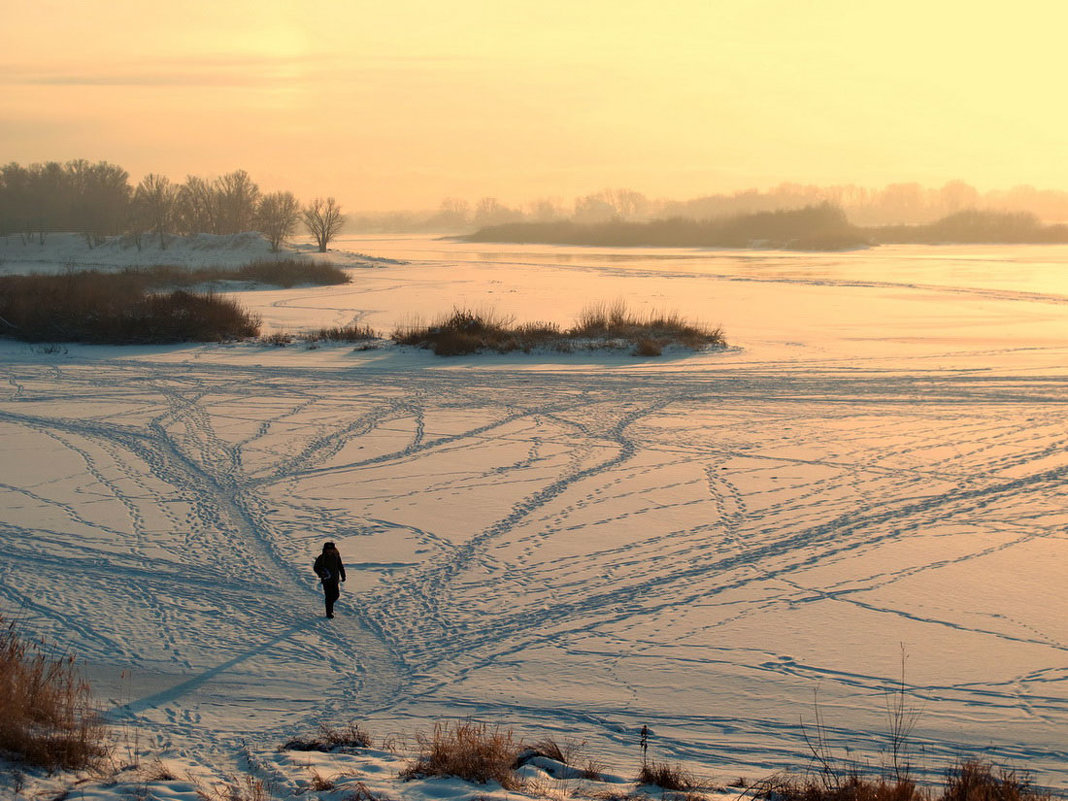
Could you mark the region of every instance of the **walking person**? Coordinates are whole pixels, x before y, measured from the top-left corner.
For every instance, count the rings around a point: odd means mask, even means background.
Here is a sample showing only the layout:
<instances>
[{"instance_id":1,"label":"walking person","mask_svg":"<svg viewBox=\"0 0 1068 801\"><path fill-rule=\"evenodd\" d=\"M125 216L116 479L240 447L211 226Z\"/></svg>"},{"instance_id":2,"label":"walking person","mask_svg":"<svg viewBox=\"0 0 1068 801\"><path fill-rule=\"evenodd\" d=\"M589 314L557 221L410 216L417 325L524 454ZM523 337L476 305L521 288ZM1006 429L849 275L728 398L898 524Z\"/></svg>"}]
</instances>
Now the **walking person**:
<instances>
[{"instance_id":1,"label":"walking person","mask_svg":"<svg viewBox=\"0 0 1068 801\"><path fill-rule=\"evenodd\" d=\"M339 581L343 583L346 579L345 569L338 550L333 542L326 542L323 547L322 553L315 559L313 569L320 579L324 590L326 618L334 618L333 607L340 594Z\"/></svg>"}]
</instances>

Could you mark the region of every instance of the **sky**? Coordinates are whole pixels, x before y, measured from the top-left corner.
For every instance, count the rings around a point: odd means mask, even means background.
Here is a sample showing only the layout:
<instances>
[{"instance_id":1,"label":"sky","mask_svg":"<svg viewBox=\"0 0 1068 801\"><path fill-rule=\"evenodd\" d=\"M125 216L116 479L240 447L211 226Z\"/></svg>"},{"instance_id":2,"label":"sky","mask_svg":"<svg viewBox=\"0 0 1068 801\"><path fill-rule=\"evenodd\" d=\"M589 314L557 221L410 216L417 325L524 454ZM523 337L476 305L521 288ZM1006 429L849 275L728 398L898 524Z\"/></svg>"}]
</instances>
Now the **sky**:
<instances>
[{"instance_id":1,"label":"sky","mask_svg":"<svg viewBox=\"0 0 1068 801\"><path fill-rule=\"evenodd\" d=\"M134 181L151 171L179 180L246 169L264 190L291 189L302 199L331 194L352 211L435 207L447 195L473 200L489 195L513 206L545 197L563 201L607 188L630 188L652 197L681 199L789 182L875 186L911 180L935 187L959 178L985 190L1024 185L1068 190L1068 105L1062 102L1068 5L1058 0L894 0L357 0L179 0L147 9L142 0L0 0L4 23L0 30L0 161L105 160L125 166Z\"/></svg>"}]
</instances>

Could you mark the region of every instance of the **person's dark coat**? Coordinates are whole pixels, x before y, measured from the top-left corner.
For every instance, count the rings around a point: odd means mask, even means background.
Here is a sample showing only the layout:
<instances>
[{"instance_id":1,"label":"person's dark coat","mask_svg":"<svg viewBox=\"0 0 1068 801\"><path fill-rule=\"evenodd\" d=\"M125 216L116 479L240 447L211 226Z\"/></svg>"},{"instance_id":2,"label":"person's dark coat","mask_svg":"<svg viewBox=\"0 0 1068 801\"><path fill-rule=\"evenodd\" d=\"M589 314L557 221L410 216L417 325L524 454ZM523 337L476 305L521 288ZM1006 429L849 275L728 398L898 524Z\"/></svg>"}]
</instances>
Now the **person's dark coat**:
<instances>
[{"instance_id":1,"label":"person's dark coat","mask_svg":"<svg viewBox=\"0 0 1068 801\"><path fill-rule=\"evenodd\" d=\"M338 600L340 593L339 581L345 581L346 577L345 569L339 552L333 542L328 542L324 545L322 553L314 560L313 569L320 579L324 590L325 609L327 618L333 618L334 603Z\"/></svg>"},{"instance_id":2,"label":"person's dark coat","mask_svg":"<svg viewBox=\"0 0 1068 801\"><path fill-rule=\"evenodd\" d=\"M339 551L334 547L324 546L323 552L315 559L313 569L323 582L337 583L346 579L345 569Z\"/></svg>"}]
</instances>

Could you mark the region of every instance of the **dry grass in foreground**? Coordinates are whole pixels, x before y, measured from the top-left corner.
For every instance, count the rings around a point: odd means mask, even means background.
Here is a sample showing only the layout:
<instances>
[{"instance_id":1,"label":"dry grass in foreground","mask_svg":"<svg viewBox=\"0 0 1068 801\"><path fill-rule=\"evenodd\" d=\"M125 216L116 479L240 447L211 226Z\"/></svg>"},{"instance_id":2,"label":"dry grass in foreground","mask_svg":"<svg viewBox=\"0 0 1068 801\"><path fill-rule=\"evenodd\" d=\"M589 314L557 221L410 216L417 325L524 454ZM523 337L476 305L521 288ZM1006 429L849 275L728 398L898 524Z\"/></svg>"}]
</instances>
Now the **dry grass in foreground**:
<instances>
[{"instance_id":1,"label":"dry grass in foreground","mask_svg":"<svg viewBox=\"0 0 1068 801\"><path fill-rule=\"evenodd\" d=\"M16 761L49 769L81 769L92 765L107 754L106 729L90 704L90 687L81 677L73 656L45 653L39 644L28 643L19 636L14 626L0 619L0 723L0 749Z\"/></svg>"},{"instance_id":2,"label":"dry grass in foreground","mask_svg":"<svg viewBox=\"0 0 1068 801\"><path fill-rule=\"evenodd\" d=\"M400 776L404 780L432 776L451 776L482 784L494 780L506 789L518 789L522 783L514 772L515 761L521 745L513 738L511 730L490 729L487 724L470 721L436 723L431 735L417 735L420 752L407 766Z\"/></svg>"},{"instance_id":3,"label":"dry grass in foreground","mask_svg":"<svg viewBox=\"0 0 1068 801\"><path fill-rule=\"evenodd\" d=\"M318 730L318 736L309 738L296 738L287 742L282 746L282 750L309 751L329 752L347 748L370 748L372 744L371 736L353 721L345 725L336 727L321 723Z\"/></svg>"},{"instance_id":4,"label":"dry grass in foreground","mask_svg":"<svg viewBox=\"0 0 1068 801\"><path fill-rule=\"evenodd\" d=\"M429 325L417 322L397 329L391 337L398 343L429 349L441 356L470 354L481 351L509 352L542 349L564 352L611 348L631 348L633 356L659 356L665 347L674 345L696 350L708 347L722 348L727 345L722 330L688 322L675 313L654 313L643 316L629 310L624 302L587 305L572 328L564 330L552 323L536 322L515 325L511 318L502 317L493 312L456 308L448 315Z\"/></svg>"},{"instance_id":5,"label":"dry grass in foreground","mask_svg":"<svg viewBox=\"0 0 1068 801\"><path fill-rule=\"evenodd\" d=\"M701 788L701 784L695 776L680 766L651 760L643 764L635 780L637 784L652 785L665 790L680 792L691 792Z\"/></svg>"},{"instance_id":6,"label":"dry grass in foreground","mask_svg":"<svg viewBox=\"0 0 1068 801\"><path fill-rule=\"evenodd\" d=\"M921 786L909 779L871 778L852 773L836 777L830 781L826 775L797 778L779 776L765 781L753 788L754 797L779 801L1052 801L1052 794L1035 789L1029 778L1012 770L995 768L991 763L975 760L962 761L946 771L942 788Z\"/></svg>"}]
</instances>

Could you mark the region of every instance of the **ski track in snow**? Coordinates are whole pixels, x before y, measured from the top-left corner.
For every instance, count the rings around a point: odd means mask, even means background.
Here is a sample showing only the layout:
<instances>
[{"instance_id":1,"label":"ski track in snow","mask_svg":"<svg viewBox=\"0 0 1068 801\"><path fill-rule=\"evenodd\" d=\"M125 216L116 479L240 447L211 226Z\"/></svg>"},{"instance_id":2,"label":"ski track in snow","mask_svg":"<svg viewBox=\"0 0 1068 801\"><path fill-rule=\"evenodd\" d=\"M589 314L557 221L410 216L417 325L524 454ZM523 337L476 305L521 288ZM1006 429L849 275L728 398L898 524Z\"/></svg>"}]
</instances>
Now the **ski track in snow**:
<instances>
[{"instance_id":1,"label":"ski track in snow","mask_svg":"<svg viewBox=\"0 0 1068 801\"><path fill-rule=\"evenodd\" d=\"M223 753L251 736L276 739L328 720L401 716L429 708L592 731L623 751L644 722L665 733L657 744L674 758L770 767L804 758L805 687L878 709L897 665L865 662L871 670L846 669L838 648L818 645L826 611L894 631L878 641L903 642L921 663L943 635L993 659L1008 655L1001 679L968 680L966 666L951 664L948 684L926 666L907 686L912 696L952 721L921 733L929 754L987 753L989 718L1009 727L997 753L1041 766L1068 764L1068 742L1049 736L1068 714L1068 645L1063 618L1024 619L1019 606L1000 612L938 601L953 568L980 565L1044 542L1064 552L1068 379L960 374L922 377L807 369L647 376L561 375L502 370L453 376L114 361L4 364L0 425L7 442L49 451L53 475L24 474L10 464L0 484L8 513L0 529L3 610L90 661L163 676L157 689L114 702L112 720L136 720L160 742L181 750L206 740ZM563 673L593 664L613 687L583 707L583 680L542 701L499 685L502 667L513 666L518 684L533 676L531 654L548 654ZM711 684L740 681L738 708L665 705L643 665L666 662ZM323 538L348 534L343 553L352 568L339 619L325 624L309 564ZM211 713L223 696L260 712L243 728L226 730ZM361 563L364 538L385 548L400 535L411 539L416 557L395 554ZM743 694L755 686L782 688L777 708L766 714ZM835 742L867 735L832 722L826 735ZM780 617L805 635L779 637ZM1027 672L1008 676L1017 652ZM1044 722L1040 733L1025 735L1027 720ZM400 475L410 479L382 493Z\"/></svg>"}]
</instances>

